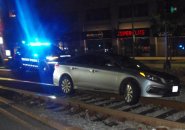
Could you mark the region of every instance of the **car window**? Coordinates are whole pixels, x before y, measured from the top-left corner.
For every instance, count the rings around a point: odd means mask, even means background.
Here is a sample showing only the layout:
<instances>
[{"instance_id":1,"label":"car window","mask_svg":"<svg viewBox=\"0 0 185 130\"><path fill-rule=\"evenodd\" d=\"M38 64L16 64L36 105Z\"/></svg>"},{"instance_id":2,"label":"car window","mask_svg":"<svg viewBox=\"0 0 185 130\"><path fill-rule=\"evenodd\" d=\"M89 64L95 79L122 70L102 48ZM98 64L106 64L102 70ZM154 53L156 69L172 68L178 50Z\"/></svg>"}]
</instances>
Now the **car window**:
<instances>
[{"instance_id":1,"label":"car window","mask_svg":"<svg viewBox=\"0 0 185 130\"><path fill-rule=\"evenodd\" d=\"M88 55L77 56L73 58L69 59L66 61L65 62L65 63L79 65L84 65L94 67L92 66L101 67L110 67L108 68L115 67L113 68L118 67L116 64L116 62L110 58L106 58L106 57L99 55L88 54Z\"/></svg>"},{"instance_id":2,"label":"car window","mask_svg":"<svg viewBox=\"0 0 185 130\"><path fill-rule=\"evenodd\" d=\"M94 66L104 66L105 65L105 61L102 57L94 55L88 54L86 55L78 56L70 59L66 61L66 63L75 64L83 65Z\"/></svg>"},{"instance_id":3,"label":"car window","mask_svg":"<svg viewBox=\"0 0 185 130\"><path fill-rule=\"evenodd\" d=\"M86 65L88 65L90 58L86 55L82 55L84 56L77 56L66 61L66 63L73 64Z\"/></svg>"},{"instance_id":4,"label":"car window","mask_svg":"<svg viewBox=\"0 0 185 130\"><path fill-rule=\"evenodd\" d=\"M120 66L116 63L114 59L110 58L104 58L102 66L103 64L104 67L111 68L120 68Z\"/></svg>"},{"instance_id":5,"label":"car window","mask_svg":"<svg viewBox=\"0 0 185 130\"><path fill-rule=\"evenodd\" d=\"M151 69L142 63L136 60L132 59L128 57L122 57L118 59L118 61L122 68L123 67L132 69L141 70L147 70Z\"/></svg>"},{"instance_id":6,"label":"car window","mask_svg":"<svg viewBox=\"0 0 185 130\"><path fill-rule=\"evenodd\" d=\"M101 56L93 55L88 55L88 65L95 66L102 66L103 62L103 58Z\"/></svg>"},{"instance_id":7,"label":"car window","mask_svg":"<svg viewBox=\"0 0 185 130\"><path fill-rule=\"evenodd\" d=\"M113 59L103 56L99 55L95 55L90 59L93 59L93 63L92 61L91 65L102 67L106 67L113 68L117 67Z\"/></svg>"}]
</instances>

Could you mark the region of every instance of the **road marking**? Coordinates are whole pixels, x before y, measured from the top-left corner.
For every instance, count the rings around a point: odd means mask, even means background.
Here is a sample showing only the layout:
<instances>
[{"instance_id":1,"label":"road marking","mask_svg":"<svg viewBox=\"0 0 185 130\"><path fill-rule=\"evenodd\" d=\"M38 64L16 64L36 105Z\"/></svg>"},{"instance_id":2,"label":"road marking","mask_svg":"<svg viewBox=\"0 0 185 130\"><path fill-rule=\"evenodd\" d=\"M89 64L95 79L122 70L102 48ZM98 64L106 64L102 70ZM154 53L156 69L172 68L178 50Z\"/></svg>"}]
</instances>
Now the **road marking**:
<instances>
[{"instance_id":1,"label":"road marking","mask_svg":"<svg viewBox=\"0 0 185 130\"><path fill-rule=\"evenodd\" d=\"M17 79L7 78L0 77L0 80L13 81L25 83L37 84L40 85L53 86L53 84L46 83L42 83L30 81L21 80Z\"/></svg>"}]
</instances>

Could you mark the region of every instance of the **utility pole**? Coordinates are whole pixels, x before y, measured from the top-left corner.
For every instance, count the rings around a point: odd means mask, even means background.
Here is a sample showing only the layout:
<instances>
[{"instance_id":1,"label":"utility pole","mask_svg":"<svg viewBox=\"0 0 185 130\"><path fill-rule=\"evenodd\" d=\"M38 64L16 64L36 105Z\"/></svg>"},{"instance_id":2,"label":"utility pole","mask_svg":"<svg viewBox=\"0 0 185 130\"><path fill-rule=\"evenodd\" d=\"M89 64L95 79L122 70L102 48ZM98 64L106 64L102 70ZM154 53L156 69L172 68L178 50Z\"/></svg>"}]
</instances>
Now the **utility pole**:
<instances>
[{"instance_id":1,"label":"utility pole","mask_svg":"<svg viewBox=\"0 0 185 130\"><path fill-rule=\"evenodd\" d=\"M132 49L132 57L135 58L135 40L136 42L135 34L134 21L134 0L131 0L131 4L132 14L132 42L133 40Z\"/></svg>"},{"instance_id":2,"label":"utility pole","mask_svg":"<svg viewBox=\"0 0 185 130\"><path fill-rule=\"evenodd\" d=\"M168 57L168 53L169 55L168 50L168 32L167 25L168 27L167 20L167 12L168 14L167 10L168 6L166 5L168 4L166 1L165 6L164 15L165 19L164 23L165 29L165 50L166 48L165 53L166 58L164 59L166 59L164 63L164 70L168 71L169 70L171 69L171 63Z\"/></svg>"}]
</instances>

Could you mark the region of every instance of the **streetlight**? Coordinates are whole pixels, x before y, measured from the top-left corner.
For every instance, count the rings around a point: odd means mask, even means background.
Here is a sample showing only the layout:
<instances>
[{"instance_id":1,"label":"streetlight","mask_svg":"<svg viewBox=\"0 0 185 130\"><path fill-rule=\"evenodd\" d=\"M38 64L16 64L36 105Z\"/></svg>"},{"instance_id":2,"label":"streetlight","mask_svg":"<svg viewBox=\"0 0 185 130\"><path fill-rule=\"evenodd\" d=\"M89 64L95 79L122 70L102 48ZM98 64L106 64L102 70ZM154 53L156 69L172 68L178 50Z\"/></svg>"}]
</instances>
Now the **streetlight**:
<instances>
[{"instance_id":1,"label":"streetlight","mask_svg":"<svg viewBox=\"0 0 185 130\"><path fill-rule=\"evenodd\" d=\"M164 22L165 30L165 38L166 52L166 60L164 64L164 69L167 70L171 69L171 63L169 57L169 52L168 47L169 49L168 45L169 47L168 42L168 33L167 22L168 18L166 18L173 14L177 11L177 7L173 5L175 4L172 3L172 1L166 1L165 6L164 12L164 16L165 24Z\"/></svg>"},{"instance_id":2,"label":"streetlight","mask_svg":"<svg viewBox=\"0 0 185 130\"><path fill-rule=\"evenodd\" d=\"M133 45L132 52L133 50L132 55L134 59L135 57L135 39L136 41L135 35L134 22L134 0L131 1L132 17L132 35Z\"/></svg>"}]
</instances>

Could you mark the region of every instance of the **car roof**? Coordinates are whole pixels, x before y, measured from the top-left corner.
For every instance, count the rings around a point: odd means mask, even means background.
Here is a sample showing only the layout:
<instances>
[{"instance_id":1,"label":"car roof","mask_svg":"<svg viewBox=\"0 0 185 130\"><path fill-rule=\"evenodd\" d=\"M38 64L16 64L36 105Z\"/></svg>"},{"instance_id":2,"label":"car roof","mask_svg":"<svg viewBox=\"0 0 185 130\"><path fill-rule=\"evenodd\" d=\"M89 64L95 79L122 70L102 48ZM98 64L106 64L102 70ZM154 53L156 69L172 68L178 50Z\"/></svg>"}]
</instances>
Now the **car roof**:
<instances>
[{"instance_id":1,"label":"car roof","mask_svg":"<svg viewBox=\"0 0 185 130\"><path fill-rule=\"evenodd\" d=\"M82 56L88 55L86 56L90 55L99 57L98 56L106 57L119 58L131 58L128 56L120 55L111 53L107 53L95 52L97 53L91 52L87 52L89 53L83 53L76 55L77 57Z\"/></svg>"}]
</instances>

